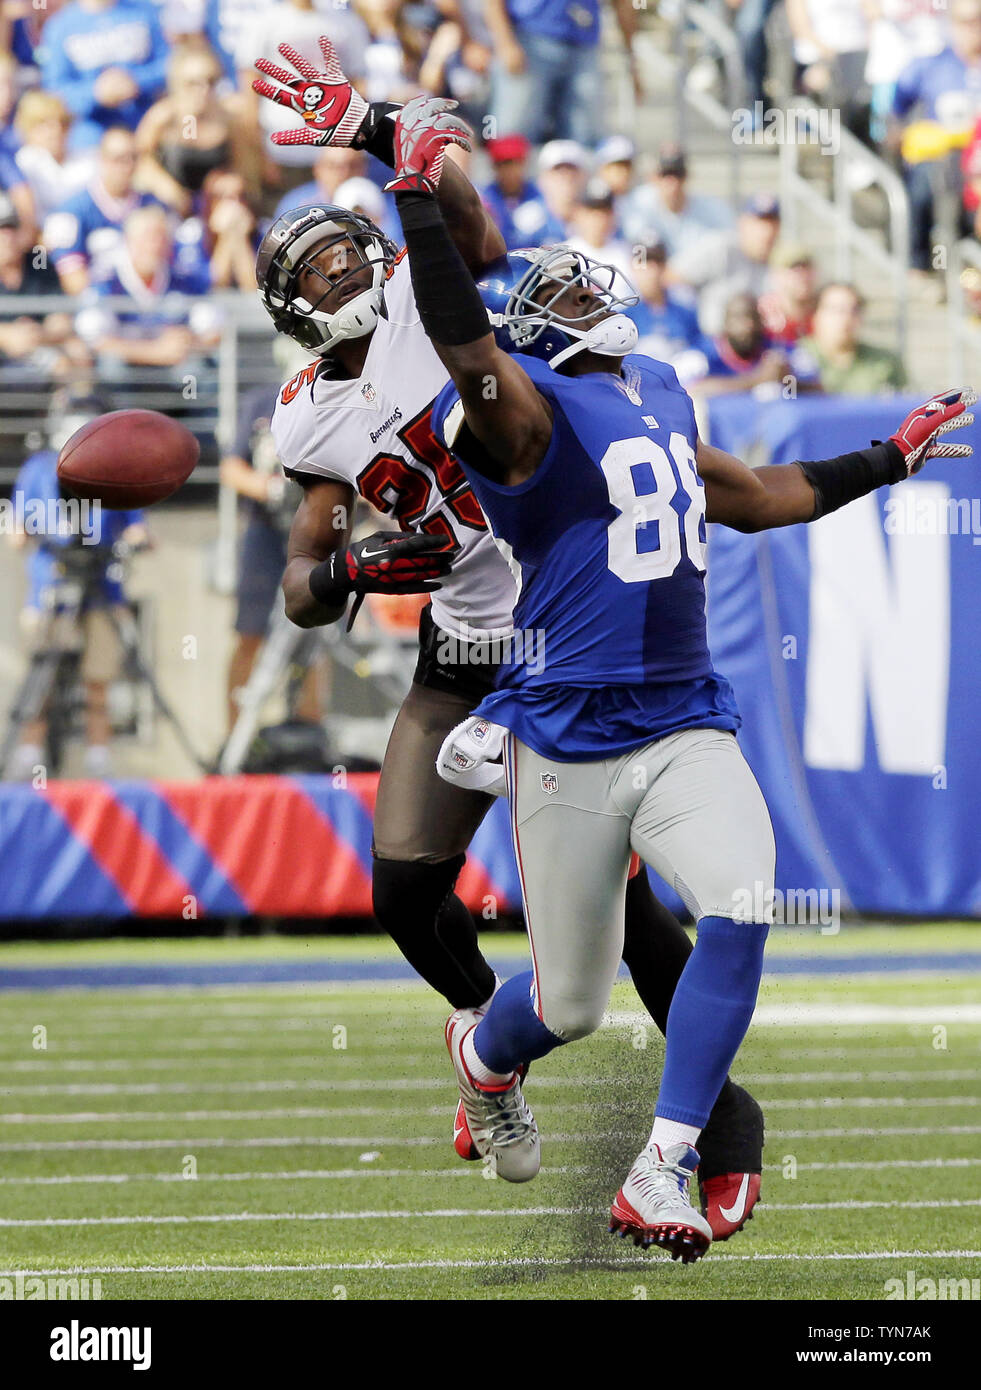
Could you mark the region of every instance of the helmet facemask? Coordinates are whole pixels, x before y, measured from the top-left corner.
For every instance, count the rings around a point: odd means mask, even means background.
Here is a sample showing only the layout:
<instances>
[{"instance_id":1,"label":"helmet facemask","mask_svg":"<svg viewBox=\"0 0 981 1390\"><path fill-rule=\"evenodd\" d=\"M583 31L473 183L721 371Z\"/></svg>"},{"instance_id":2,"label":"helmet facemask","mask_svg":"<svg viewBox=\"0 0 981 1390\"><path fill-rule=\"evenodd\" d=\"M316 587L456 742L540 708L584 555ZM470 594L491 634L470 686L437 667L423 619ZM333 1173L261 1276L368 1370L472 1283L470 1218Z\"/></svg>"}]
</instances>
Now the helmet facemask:
<instances>
[{"instance_id":1,"label":"helmet facemask","mask_svg":"<svg viewBox=\"0 0 981 1390\"><path fill-rule=\"evenodd\" d=\"M601 355L622 356L637 346L637 328L621 311L638 303L639 297L616 266L594 260L565 246L548 249L514 253L529 261L529 269L514 286L502 316L516 351L536 351L556 367L578 352L588 349ZM598 298L596 307L580 317L566 318L556 310L556 305L569 288L578 285L587 289ZM543 355L544 338L551 351Z\"/></svg>"},{"instance_id":2,"label":"helmet facemask","mask_svg":"<svg viewBox=\"0 0 981 1390\"><path fill-rule=\"evenodd\" d=\"M303 220L290 222L281 230L276 224L266 238L281 241L280 247L261 248L257 267L261 299L278 329L312 353L327 354L340 342L370 334L382 313L384 284L396 254L395 245L367 219L338 209L310 208L310 225L304 229ZM323 307L325 300L339 294L367 267L371 268L370 283L331 312ZM335 280L328 277L324 254L343 248L350 263L352 252L355 263ZM304 293L300 291L300 279L305 276Z\"/></svg>"}]
</instances>

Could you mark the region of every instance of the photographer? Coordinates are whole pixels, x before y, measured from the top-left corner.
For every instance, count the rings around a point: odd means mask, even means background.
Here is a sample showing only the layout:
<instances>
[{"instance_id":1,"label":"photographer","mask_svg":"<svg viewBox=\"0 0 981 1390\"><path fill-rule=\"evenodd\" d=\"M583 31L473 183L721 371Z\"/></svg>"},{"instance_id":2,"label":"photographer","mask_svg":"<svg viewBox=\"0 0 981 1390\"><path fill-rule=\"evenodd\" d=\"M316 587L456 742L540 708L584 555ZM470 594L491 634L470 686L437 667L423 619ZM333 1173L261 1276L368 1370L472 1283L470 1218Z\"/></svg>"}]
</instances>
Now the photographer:
<instances>
[{"instance_id":1,"label":"photographer","mask_svg":"<svg viewBox=\"0 0 981 1390\"><path fill-rule=\"evenodd\" d=\"M238 638L229 663L227 687L229 731L234 725L239 712L235 694L248 680L266 633L275 603L283 604L279 588L286 561L286 539L300 496L299 486L286 479L279 462L269 427L277 394L276 387L259 387L242 398L236 435L230 452L221 459L220 480L243 498L246 521L239 558L235 631ZM322 699L315 667L305 680L296 711L297 718L320 723Z\"/></svg>"},{"instance_id":2,"label":"photographer","mask_svg":"<svg viewBox=\"0 0 981 1390\"><path fill-rule=\"evenodd\" d=\"M21 467L13 489L14 514L25 521L10 537L16 549L27 549L28 598L21 617L31 659L53 652L78 652L85 697L85 774L93 778L108 775L110 726L107 704L108 687L120 671L120 647L109 611L126 603L121 585L112 570L115 546L121 542L134 548L148 543L141 511L102 511L98 506L62 497L56 471L58 452L75 431L90 420L114 408L107 400L66 387L53 396L48 417L48 447L30 456ZM36 765L43 765L47 718L44 712L24 724L10 774L17 779L30 778Z\"/></svg>"}]
</instances>

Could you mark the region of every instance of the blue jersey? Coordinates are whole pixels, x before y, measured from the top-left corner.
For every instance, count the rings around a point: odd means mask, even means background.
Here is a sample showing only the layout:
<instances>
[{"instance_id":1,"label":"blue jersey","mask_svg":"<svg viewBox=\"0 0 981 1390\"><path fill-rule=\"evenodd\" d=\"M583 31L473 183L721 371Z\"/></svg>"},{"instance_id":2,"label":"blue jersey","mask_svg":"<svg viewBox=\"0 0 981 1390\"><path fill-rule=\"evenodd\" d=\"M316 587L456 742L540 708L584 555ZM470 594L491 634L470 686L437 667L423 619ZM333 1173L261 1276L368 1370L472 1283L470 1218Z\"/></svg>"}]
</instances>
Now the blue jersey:
<instances>
[{"instance_id":1,"label":"blue jersey","mask_svg":"<svg viewBox=\"0 0 981 1390\"><path fill-rule=\"evenodd\" d=\"M567 378L530 355L517 358L553 409L553 432L545 457L532 478L512 488L493 482L457 453L494 536L512 564L519 586L511 660L502 665L497 688L476 711L509 729L541 755L570 763L616 755L687 727L738 728L739 719L731 689L714 671L705 635L705 491L695 465L697 434L692 403L670 366L638 355L625 358L621 377L605 372ZM459 413L459 395L451 384L442 391L433 410L434 429L452 444Z\"/></svg>"},{"instance_id":2,"label":"blue jersey","mask_svg":"<svg viewBox=\"0 0 981 1390\"><path fill-rule=\"evenodd\" d=\"M44 224L44 244L50 249L54 266L62 273L87 268L91 280L97 280L110 273L113 260L123 241L122 227L127 216L137 208L159 203L151 194L132 191L122 199L113 198L97 180L49 214Z\"/></svg>"},{"instance_id":3,"label":"blue jersey","mask_svg":"<svg viewBox=\"0 0 981 1390\"><path fill-rule=\"evenodd\" d=\"M596 45L599 41L600 29L600 11L599 0L507 0L506 8L510 19L519 36L523 33L538 34L568 43Z\"/></svg>"},{"instance_id":4,"label":"blue jersey","mask_svg":"<svg viewBox=\"0 0 981 1390\"><path fill-rule=\"evenodd\" d=\"M41 87L58 94L77 119L71 133L72 148L81 148L96 143L107 128L121 124L134 130L147 109L164 89L169 50L160 26L156 6L137 0L120 0L109 8L97 12L84 10L78 3L70 3L51 18L45 26L37 55L42 74ZM101 106L94 91L99 77L106 69L119 67L129 73L138 89L136 96L114 107Z\"/></svg>"}]
</instances>

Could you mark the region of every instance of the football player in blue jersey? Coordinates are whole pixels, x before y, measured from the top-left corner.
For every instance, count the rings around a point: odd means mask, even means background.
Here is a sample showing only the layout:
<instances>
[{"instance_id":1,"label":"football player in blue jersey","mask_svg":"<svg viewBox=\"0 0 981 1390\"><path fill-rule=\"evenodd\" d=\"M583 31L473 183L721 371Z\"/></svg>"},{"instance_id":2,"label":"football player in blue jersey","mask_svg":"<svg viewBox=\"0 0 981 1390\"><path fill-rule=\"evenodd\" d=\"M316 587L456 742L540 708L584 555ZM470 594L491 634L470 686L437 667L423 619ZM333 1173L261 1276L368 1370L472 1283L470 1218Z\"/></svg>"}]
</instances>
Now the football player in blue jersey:
<instances>
[{"instance_id":1,"label":"football player in blue jersey","mask_svg":"<svg viewBox=\"0 0 981 1390\"><path fill-rule=\"evenodd\" d=\"M419 324L404 258L388 264L384 290L378 264L386 239L368 220L335 208L307 208L277 221L264 238L257 265L260 290L279 330L320 355L281 394L283 419L300 409L304 420L281 450L282 462L305 490L293 527L284 585L289 615L304 627L336 621L347 611L351 591L398 589L416 565L413 589L429 587L418 571L429 564L431 580L445 573L444 554L418 554L427 537L433 503L449 494L434 520L453 527L451 507L475 502L460 469L431 434L412 425L412 445L375 398L396 393L403 409L420 381L428 382L425 416L448 377ZM484 789L441 781L434 764L443 741L494 686L500 658L478 630L498 625L488 610L503 582L507 622L514 599L514 584L481 519L479 528L463 527L451 578L421 620L419 664L386 748L373 824L373 903L376 916L416 971L456 1009L483 1010L499 982L481 952L474 920L454 888L468 844L493 801ZM395 120L426 145L446 106L419 98L401 111L388 102L369 105L350 88L327 39L323 39L324 69L320 74L284 44L280 51L301 76L264 59L257 65L266 76L255 84L260 95L299 110L316 100L305 129L278 133L276 143L355 144L393 166ZM726 1239L744 1226L760 1193L764 1115L751 1095L727 1077L701 1139L700 1190L716 1239ZM680 923L653 895L646 872L633 872L625 893L623 956L640 997L661 1031L692 945ZM440 201L472 278L505 252L503 241L462 172L450 165L440 183ZM411 534L400 543L417 550L402 570L394 558L366 559L364 551L378 551L377 538L352 545L336 518L351 515L355 483L372 505ZM450 637L447 593L452 589L467 606L469 640ZM479 1158L459 1103L453 1134L461 1158ZM411 328L410 346L384 348L392 322ZM443 458L454 479L439 469Z\"/></svg>"},{"instance_id":2,"label":"football player in blue jersey","mask_svg":"<svg viewBox=\"0 0 981 1390\"><path fill-rule=\"evenodd\" d=\"M912 413L889 441L831 460L752 469L698 439L692 402L670 367L632 352L637 340L613 271L565 247L509 255L483 282L492 317L447 231L436 196L446 144L467 137L434 127L428 138L395 139L395 191L421 320L452 379L435 403L434 429L454 451L519 582L514 629L544 634L533 664L510 664L475 712L478 739L503 725L509 800L534 970L505 982L480 1020L464 1009L450 1016L447 1039L473 1141L509 1181L533 1178L540 1163L539 1132L519 1086L519 1067L598 1028L617 972L623 938L623 892L632 851L677 888L697 924L697 942L675 991L667 1022L666 1058L652 1132L613 1202L611 1228L689 1262L706 1253L713 1229L688 1200L699 1135L753 1015L768 927L767 913L741 905L772 900L774 842L767 807L734 736L740 720L730 686L713 668L706 640L704 597L706 519L749 532L813 520L881 486L905 479L930 456L968 457L971 446L939 442L939 436L969 422L974 393L946 392Z\"/></svg>"}]
</instances>

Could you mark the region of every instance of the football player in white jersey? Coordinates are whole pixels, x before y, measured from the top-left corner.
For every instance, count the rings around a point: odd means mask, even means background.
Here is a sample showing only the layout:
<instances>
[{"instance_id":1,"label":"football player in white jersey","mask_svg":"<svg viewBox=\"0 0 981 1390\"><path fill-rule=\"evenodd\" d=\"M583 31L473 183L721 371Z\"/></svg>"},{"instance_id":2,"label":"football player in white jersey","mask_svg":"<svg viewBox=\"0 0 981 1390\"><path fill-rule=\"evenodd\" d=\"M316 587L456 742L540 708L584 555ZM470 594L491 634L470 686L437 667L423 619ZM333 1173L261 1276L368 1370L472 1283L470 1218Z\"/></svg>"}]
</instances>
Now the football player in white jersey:
<instances>
[{"instance_id":1,"label":"football player in white jersey","mask_svg":"<svg viewBox=\"0 0 981 1390\"><path fill-rule=\"evenodd\" d=\"M338 208L313 206L292 211L274 223L260 247L257 266L260 295L277 328L315 354L310 364L281 389L271 429L284 470L305 488L293 526L283 584L288 616L302 627L335 622L346 614L351 594L435 590L420 622L420 655L412 685L393 726L379 784L373 835L373 902L376 915L413 967L455 1008L483 1012L499 983L480 951L473 918L453 890L471 839L493 800L487 793L448 784L436 774L435 760L445 738L494 685L493 641L510 632L515 585L459 465L432 433L431 405L449 378L420 324L405 258L370 220ZM444 102L419 97L401 111L384 102L368 106L350 89L324 39L325 72L317 73L290 49L280 49L301 78L264 60L256 65L280 85L256 82L259 93L306 113L306 129L282 133L282 143L353 143L393 165L395 120L422 151L457 123ZM702 1198L717 1239L726 1239L747 1221L759 1192L763 1134L762 1113L750 1095L727 1079L700 1144ZM692 948L678 921L654 898L645 874L635 874L627 887L625 958L641 999L663 1033L673 991ZM461 256L475 275L505 252L504 240L460 169L447 162L439 183L439 202ZM356 493L401 527L351 544L349 527ZM459 1109L454 1140L461 1157L478 1157Z\"/></svg>"}]
</instances>

